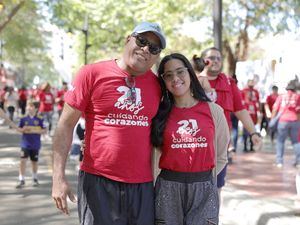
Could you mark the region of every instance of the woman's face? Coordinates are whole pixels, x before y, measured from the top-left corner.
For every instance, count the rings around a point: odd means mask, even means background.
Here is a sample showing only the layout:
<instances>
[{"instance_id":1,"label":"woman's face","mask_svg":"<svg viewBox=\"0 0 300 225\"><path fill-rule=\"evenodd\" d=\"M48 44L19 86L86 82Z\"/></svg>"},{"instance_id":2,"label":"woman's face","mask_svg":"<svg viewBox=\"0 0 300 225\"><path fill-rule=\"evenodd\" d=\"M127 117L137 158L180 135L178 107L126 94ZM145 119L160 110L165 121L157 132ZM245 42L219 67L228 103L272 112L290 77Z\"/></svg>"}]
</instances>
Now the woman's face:
<instances>
[{"instance_id":1,"label":"woman's face","mask_svg":"<svg viewBox=\"0 0 300 225\"><path fill-rule=\"evenodd\" d=\"M186 96L190 97L190 85L191 81L189 73L187 69L182 61L178 59L170 59L164 66L164 72L162 76L163 79L165 83L167 90L171 93L172 93L175 99L179 97L181 98Z\"/></svg>"}]
</instances>

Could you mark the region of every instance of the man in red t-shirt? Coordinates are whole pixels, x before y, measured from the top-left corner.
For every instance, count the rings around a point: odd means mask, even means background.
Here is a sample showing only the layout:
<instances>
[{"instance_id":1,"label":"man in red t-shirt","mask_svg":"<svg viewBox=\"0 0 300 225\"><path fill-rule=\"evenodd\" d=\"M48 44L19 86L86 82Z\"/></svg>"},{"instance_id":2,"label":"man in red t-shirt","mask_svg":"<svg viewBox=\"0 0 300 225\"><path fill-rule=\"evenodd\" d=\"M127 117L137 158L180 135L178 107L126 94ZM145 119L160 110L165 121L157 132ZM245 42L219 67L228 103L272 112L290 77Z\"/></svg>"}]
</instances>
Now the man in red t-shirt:
<instances>
[{"instance_id":1,"label":"man in red t-shirt","mask_svg":"<svg viewBox=\"0 0 300 225\"><path fill-rule=\"evenodd\" d=\"M278 94L278 87L274 85L272 88L272 92L271 94L267 96L265 106L265 110L268 123L270 119L272 114L273 106L277 99L279 95ZM271 136L271 140L272 144L274 142L274 138L277 130L271 129L269 131L270 138Z\"/></svg>"},{"instance_id":2,"label":"man in red t-shirt","mask_svg":"<svg viewBox=\"0 0 300 225\"><path fill-rule=\"evenodd\" d=\"M64 170L68 153L71 143L73 128L83 112L86 120L85 141L85 151L79 174L78 195L79 219L83 224L120 225L134 224L139 225L154 225L154 206L153 179L151 165L151 158L152 146L150 140L150 132L152 119L156 114L161 97L159 82L151 68L159 58L161 50L165 48L166 44L165 38L158 24L154 23L144 22L138 25L126 39L123 53L121 57L117 59L99 62L82 67L72 83L72 87L65 95L65 104L53 139L53 179L52 196L56 203L57 208L68 215L67 197L74 201L74 196L66 179Z\"/></svg>"},{"instance_id":3,"label":"man in red t-shirt","mask_svg":"<svg viewBox=\"0 0 300 225\"><path fill-rule=\"evenodd\" d=\"M59 117L61 116L59 115L61 115L64 103L64 96L68 89L68 86L66 82L62 82L62 89L58 91L55 101L57 104L57 109Z\"/></svg>"},{"instance_id":4,"label":"man in red t-shirt","mask_svg":"<svg viewBox=\"0 0 300 225\"><path fill-rule=\"evenodd\" d=\"M26 110L27 98L27 91L25 86L23 86L18 90L19 100L19 106L21 110L21 114L24 115L25 115Z\"/></svg>"},{"instance_id":5,"label":"man in red t-shirt","mask_svg":"<svg viewBox=\"0 0 300 225\"><path fill-rule=\"evenodd\" d=\"M247 109L254 124L255 125L257 124L258 120L260 105L259 93L254 87L254 81L253 79L249 79L247 82L247 87L244 88L241 93L243 102L245 106L246 110ZM248 131L244 128L243 131L244 151L247 152L248 150L248 141L249 135ZM253 144L251 140L250 141L250 151L254 151L253 148Z\"/></svg>"},{"instance_id":6,"label":"man in red t-shirt","mask_svg":"<svg viewBox=\"0 0 300 225\"><path fill-rule=\"evenodd\" d=\"M45 122L46 122L48 129L48 133L45 137L46 139L50 138L50 134L52 129L53 121L53 116L54 100L55 102L54 96L51 91L51 86L49 82L45 82L45 83L41 85L41 88L39 93L38 96L40 104L39 108L39 112L43 117Z\"/></svg>"},{"instance_id":7,"label":"man in red t-shirt","mask_svg":"<svg viewBox=\"0 0 300 225\"><path fill-rule=\"evenodd\" d=\"M223 73L221 72L222 64L222 57L220 52L217 48L213 47L205 50L201 53L201 58L204 59L206 65L204 69L201 73L199 79L208 79L211 87L216 93L216 103L222 107L229 127L231 128L231 124L230 113L234 112L235 116L241 121L244 126L248 131L254 144L260 145L261 141L260 134L255 132L255 127L248 112L243 105L241 96L240 91L237 86L233 79L228 77ZM226 167L218 174L217 181L217 185L220 192L225 183Z\"/></svg>"}]
</instances>

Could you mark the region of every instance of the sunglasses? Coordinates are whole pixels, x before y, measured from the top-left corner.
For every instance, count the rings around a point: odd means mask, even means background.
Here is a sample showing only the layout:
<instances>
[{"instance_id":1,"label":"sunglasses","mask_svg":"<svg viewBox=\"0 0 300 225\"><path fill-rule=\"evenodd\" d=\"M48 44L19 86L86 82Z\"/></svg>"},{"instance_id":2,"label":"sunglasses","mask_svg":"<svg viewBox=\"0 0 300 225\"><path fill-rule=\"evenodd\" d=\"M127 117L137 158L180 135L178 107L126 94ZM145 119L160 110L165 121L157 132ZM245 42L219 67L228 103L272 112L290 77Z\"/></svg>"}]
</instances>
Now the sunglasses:
<instances>
[{"instance_id":1,"label":"sunglasses","mask_svg":"<svg viewBox=\"0 0 300 225\"><path fill-rule=\"evenodd\" d=\"M144 37L136 33L133 33L132 36L135 37L136 41L135 42L137 46L142 47L148 46L149 52L154 55L156 55L160 53L162 49L161 48L161 47L154 44L150 42Z\"/></svg>"},{"instance_id":2,"label":"sunglasses","mask_svg":"<svg viewBox=\"0 0 300 225\"><path fill-rule=\"evenodd\" d=\"M130 101L132 101L130 102L135 104L136 102L136 98L135 79L133 76L129 76L125 78L125 82L127 87L129 88L129 92L127 92L127 94L126 98L130 100Z\"/></svg>"},{"instance_id":3,"label":"sunglasses","mask_svg":"<svg viewBox=\"0 0 300 225\"><path fill-rule=\"evenodd\" d=\"M210 57L205 57L213 61L219 61L220 62L221 61L221 57L217 56L208 56Z\"/></svg>"},{"instance_id":4,"label":"sunglasses","mask_svg":"<svg viewBox=\"0 0 300 225\"><path fill-rule=\"evenodd\" d=\"M182 79L187 75L186 71L189 69L185 67L180 67L182 68L179 68L173 71L169 71L165 73L164 73L161 75L164 81L169 82L173 80L175 76L180 77L178 78Z\"/></svg>"}]
</instances>

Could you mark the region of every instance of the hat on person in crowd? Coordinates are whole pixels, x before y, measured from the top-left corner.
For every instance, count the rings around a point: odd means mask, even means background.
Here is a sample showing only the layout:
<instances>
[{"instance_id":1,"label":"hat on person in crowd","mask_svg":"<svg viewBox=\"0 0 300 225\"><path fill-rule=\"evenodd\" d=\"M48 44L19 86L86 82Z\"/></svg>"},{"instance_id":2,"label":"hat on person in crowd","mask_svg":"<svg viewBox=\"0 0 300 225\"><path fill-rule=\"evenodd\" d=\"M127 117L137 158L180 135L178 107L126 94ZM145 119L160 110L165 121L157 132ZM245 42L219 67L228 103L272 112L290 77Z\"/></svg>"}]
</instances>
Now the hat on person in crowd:
<instances>
[{"instance_id":1,"label":"hat on person in crowd","mask_svg":"<svg viewBox=\"0 0 300 225\"><path fill-rule=\"evenodd\" d=\"M166 39L164 33L163 34L161 27L156 23L146 22L142 22L136 26L133 31L133 33L141 34L142 33L148 32L152 32L157 36L159 37L161 44L162 49L164 49L166 46Z\"/></svg>"},{"instance_id":2,"label":"hat on person in crowd","mask_svg":"<svg viewBox=\"0 0 300 225\"><path fill-rule=\"evenodd\" d=\"M297 87L295 80L291 80L288 84L286 88L286 90L290 90L294 91L298 88Z\"/></svg>"}]
</instances>

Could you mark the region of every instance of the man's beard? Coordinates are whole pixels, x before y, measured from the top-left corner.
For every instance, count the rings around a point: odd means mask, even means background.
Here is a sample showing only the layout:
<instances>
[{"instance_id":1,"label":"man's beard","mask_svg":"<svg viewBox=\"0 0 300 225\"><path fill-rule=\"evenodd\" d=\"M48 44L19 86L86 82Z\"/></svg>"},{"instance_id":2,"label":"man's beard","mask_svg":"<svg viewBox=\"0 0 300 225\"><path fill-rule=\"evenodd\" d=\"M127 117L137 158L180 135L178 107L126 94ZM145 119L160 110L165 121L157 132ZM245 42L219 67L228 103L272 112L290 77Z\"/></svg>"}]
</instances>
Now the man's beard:
<instances>
[{"instance_id":1,"label":"man's beard","mask_svg":"<svg viewBox=\"0 0 300 225\"><path fill-rule=\"evenodd\" d=\"M208 71L210 76L214 77L218 76L221 71L222 70L210 70Z\"/></svg>"}]
</instances>

